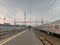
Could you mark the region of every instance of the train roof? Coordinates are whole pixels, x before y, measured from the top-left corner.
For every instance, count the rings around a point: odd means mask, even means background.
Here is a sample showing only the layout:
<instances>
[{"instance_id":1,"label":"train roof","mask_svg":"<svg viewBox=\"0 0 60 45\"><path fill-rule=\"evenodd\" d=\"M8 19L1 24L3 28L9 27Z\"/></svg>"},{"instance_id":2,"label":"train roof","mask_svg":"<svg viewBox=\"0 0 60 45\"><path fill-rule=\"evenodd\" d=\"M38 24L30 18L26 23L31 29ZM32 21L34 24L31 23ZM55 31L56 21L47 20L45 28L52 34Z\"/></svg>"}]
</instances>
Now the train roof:
<instances>
[{"instance_id":1,"label":"train roof","mask_svg":"<svg viewBox=\"0 0 60 45\"><path fill-rule=\"evenodd\" d=\"M60 20L57 20L51 23L52 24L60 24Z\"/></svg>"},{"instance_id":2,"label":"train roof","mask_svg":"<svg viewBox=\"0 0 60 45\"><path fill-rule=\"evenodd\" d=\"M49 25L56 24L60 24L60 20L55 20L57 21L47 23L45 24L41 24L44 25Z\"/></svg>"}]
</instances>

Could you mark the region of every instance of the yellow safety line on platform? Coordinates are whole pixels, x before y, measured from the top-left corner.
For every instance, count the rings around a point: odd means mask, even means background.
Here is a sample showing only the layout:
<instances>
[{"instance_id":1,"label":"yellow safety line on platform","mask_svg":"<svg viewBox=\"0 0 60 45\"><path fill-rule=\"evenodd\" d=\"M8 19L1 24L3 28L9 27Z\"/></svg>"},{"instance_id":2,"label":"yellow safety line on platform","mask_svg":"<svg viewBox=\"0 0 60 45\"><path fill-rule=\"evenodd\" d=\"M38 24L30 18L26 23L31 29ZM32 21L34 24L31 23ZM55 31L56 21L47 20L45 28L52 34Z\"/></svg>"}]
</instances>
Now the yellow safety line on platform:
<instances>
[{"instance_id":1,"label":"yellow safety line on platform","mask_svg":"<svg viewBox=\"0 0 60 45\"><path fill-rule=\"evenodd\" d=\"M27 31L29 30L25 30L25 31L19 33L6 39L2 40L0 43L0 45L2 45L6 43L15 38L21 35Z\"/></svg>"}]
</instances>

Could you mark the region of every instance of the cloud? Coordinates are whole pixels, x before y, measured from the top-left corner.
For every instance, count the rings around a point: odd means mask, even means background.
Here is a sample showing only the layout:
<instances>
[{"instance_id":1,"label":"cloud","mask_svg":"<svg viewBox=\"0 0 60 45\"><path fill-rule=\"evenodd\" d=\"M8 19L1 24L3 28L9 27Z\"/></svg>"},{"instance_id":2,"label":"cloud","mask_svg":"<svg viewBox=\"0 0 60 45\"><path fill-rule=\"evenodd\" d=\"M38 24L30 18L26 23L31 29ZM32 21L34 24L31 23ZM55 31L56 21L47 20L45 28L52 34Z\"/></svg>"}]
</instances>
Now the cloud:
<instances>
[{"instance_id":1,"label":"cloud","mask_svg":"<svg viewBox=\"0 0 60 45\"><path fill-rule=\"evenodd\" d=\"M21 11L17 12L16 17L16 21L20 21L18 22L23 21L25 20L24 17L24 12L19 12ZM37 17L37 15L32 15L31 13L31 15L27 13L26 14L26 21L35 21L38 20ZM33 25L35 25L36 21L35 23L31 23ZM30 22L26 24L29 25L30 25L30 23Z\"/></svg>"},{"instance_id":2,"label":"cloud","mask_svg":"<svg viewBox=\"0 0 60 45\"><path fill-rule=\"evenodd\" d=\"M17 12L16 16L16 20L19 21L24 21L24 13L22 12Z\"/></svg>"}]
</instances>

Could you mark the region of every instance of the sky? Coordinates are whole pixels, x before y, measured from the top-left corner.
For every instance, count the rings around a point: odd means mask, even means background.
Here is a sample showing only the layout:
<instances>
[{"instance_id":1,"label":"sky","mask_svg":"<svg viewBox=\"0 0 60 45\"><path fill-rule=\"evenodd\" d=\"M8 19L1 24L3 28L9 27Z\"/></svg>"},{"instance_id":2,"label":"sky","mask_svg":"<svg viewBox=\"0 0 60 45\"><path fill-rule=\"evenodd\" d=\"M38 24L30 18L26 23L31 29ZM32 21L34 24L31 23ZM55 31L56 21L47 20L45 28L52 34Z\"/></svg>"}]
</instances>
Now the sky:
<instances>
[{"instance_id":1,"label":"sky","mask_svg":"<svg viewBox=\"0 0 60 45\"><path fill-rule=\"evenodd\" d=\"M1 17L0 22L3 23L5 21L3 20L5 16L6 18L6 22L8 22L13 23L15 18L17 22L18 21L24 21L24 14L26 11L26 16L27 16L26 20L29 21L29 20L34 21L39 20L37 21L41 21L42 17L44 21L51 22L56 20L60 20L60 0L0 0L0 19Z\"/></svg>"}]
</instances>

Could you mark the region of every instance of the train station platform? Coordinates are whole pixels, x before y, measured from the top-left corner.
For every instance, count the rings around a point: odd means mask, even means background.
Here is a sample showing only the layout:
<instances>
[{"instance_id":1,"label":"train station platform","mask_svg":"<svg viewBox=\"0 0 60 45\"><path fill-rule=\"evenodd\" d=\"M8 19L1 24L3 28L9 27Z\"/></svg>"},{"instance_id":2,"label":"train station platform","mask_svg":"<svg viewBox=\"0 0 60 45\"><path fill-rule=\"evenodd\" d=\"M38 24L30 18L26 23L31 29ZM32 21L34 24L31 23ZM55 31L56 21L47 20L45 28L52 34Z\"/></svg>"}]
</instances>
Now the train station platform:
<instances>
[{"instance_id":1,"label":"train station platform","mask_svg":"<svg viewBox=\"0 0 60 45\"><path fill-rule=\"evenodd\" d=\"M7 40L9 40L9 41L4 40L7 42L4 43L3 41L2 44L0 44L1 45L44 45L42 43L32 30L30 31L26 30L20 33L16 34L16 36L14 36ZM17 37L17 35L18 35L18 36ZM12 40L10 40L10 39L11 39Z\"/></svg>"}]
</instances>

